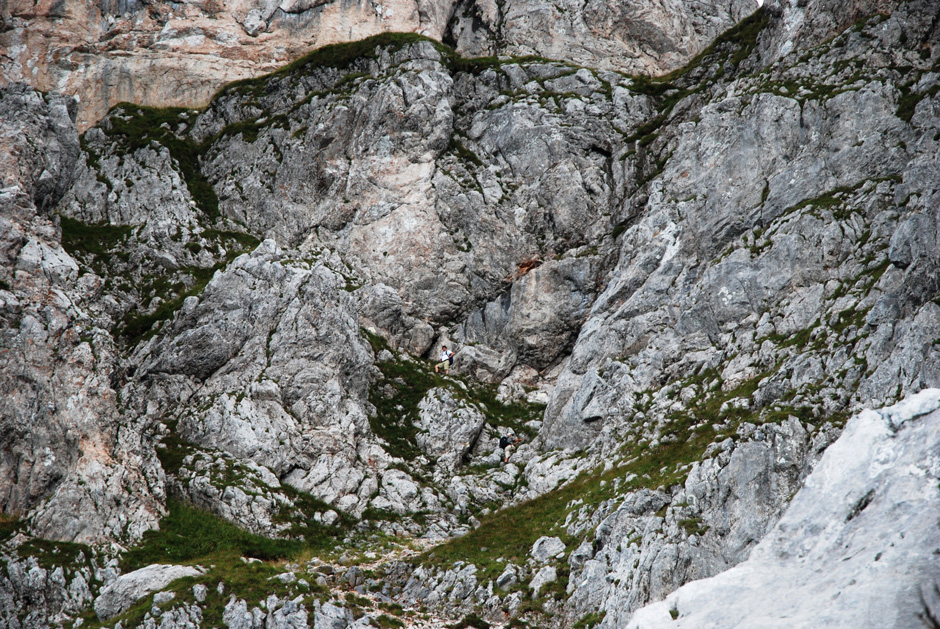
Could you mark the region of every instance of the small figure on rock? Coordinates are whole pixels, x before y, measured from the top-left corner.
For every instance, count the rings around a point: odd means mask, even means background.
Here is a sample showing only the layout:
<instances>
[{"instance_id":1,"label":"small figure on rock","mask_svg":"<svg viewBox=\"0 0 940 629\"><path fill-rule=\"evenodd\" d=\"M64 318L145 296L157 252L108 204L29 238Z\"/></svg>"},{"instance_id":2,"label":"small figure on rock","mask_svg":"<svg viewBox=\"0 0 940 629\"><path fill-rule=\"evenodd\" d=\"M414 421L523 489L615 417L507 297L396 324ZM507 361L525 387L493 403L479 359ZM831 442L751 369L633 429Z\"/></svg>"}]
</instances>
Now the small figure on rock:
<instances>
[{"instance_id":1,"label":"small figure on rock","mask_svg":"<svg viewBox=\"0 0 940 629\"><path fill-rule=\"evenodd\" d=\"M434 366L435 373L438 373L440 368L445 369L445 374L449 374L449 368L453 365L454 357L454 352L449 350L446 345L443 345L440 357L441 361Z\"/></svg>"},{"instance_id":2,"label":"small figure on rock","mask_svg":"<svg viewBox=\"0 0 940 629\"><path fill-rule=\"evenodd\" d=\"M510 433L509 435L501 437L499 441L499 447L503 449L503 463L508 463L510 457L514 448L521 439Z\"/></svg>"}]
</instances>

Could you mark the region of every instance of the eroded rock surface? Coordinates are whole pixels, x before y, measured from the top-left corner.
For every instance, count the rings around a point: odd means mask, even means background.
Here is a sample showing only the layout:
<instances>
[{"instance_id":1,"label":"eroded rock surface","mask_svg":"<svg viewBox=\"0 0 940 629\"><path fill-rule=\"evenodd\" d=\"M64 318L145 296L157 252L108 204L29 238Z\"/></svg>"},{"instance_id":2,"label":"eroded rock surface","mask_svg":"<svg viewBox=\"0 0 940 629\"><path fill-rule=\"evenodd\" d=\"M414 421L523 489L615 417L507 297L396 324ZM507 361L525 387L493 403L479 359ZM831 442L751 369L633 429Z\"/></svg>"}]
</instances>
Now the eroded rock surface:
<instances>
[{"instance_id":1,"label":"eroded rock surface","mask_svg":"<svg viewBox=\"0 0 940 629\"><path fill-rule=\"evenodd\" d=\"M758 626L811 625L821 623L835 627L913 626L936 615L938 600L932 595L936 577L936 560L923 550L940 546L937 527L927 522L922 513L938 510L940 463L937 458L940 390L926 390L895 406L876 411L865 411L849 420L840 439L828 449L776 525L743 563L714 577L687 584L654 605L641 609L630 621L628 627L707 627L743 624ZM753 595L773 589L774 597Z\"/></svg>"},{"instance_id":2,"label":"eroded rock surface","mask_svg":"<svg viewBox=\"0 0 940 629\"><path fill-rule=\"evenodd\" d=\"M50 211L72 184L74 162L79 156L78 136L73 120L74 102L58 95L44 96L22 85L0 90L0 161L4 187L0 193L0 227L3 263L0 267L0 462L0 509L7 514L29 516L31 530L38 535L71 541L102 542L118 538L135 539L156 523L163 511L162 474L152 448L143 440L147 424L123 415L110 380L119 358L107 321L96 317L90 306L102 296L103 279L91 273L80 274L79 264L61 247L61 233Z\"/></svg>"},{"instance_id":3,"label":"eroded rock surface","mask_svg":"<svg viewBox=\"0 0 940 629\"><path fill-rule=\"evenodd\" d=\"M176 590L157 592L141 624L188 627L207 609L238 626L364 625L356 595L504 622L507 614L560 625L624 626L639 607L667 597L691 580L706 579L753 557L851 415L940 384L938 266L938 30L934 2L886 6L769 3L667 83L542 58L463 60L431 41L415 37L380 39L307 59L269 78L230 85L204 110L157 111L122 105L84 135L80 153L65 103L18 87L7 90L5 204L10 246L3 277L5 382L31 382L4 390L7 479L3 508L24 514L29 530L77 540L131 542L157 523L169 492L257 533L300 539L303 520L344 531L341 564L378 559L378 534L428 543L459 535L471 545L457 563L446 554L387 564L384 578L358 567L284 566L266 577L266 600L207 582L180 601ZM450 378L427 369L442 343L459 349ZM498 437L511 432L527 437L504 464ZM518 525L521 537L508 543L489 527ZM32 600L11 585L4 609ZM41 614L74 617L71 606L54 604ZM847 527L860 537L865 508ZM314 586L344 590L320 601ZM46 574L41 590L67 587ZM247 556L244 570L270 570Z\"/></svg>"},{"instance_id":4,"label":"eroded rock surface","mask_svg":"<svg viewBox=\"0 0 940 629\"><path fill-rule=\"evenodd\" d=\"M78 125L83 130L101 119L112 106L123 101L155 106L203 106L224 83L272 71L312 49L329 44L355 41L381 33L419 33L440 41L446 39L467 56L490 54L535 54L595 66L653 75L675 69L704 48L714 37L754 9L749 1L736 0L731 9L711 0L692 3L647 1L627 7L605 2L576 11L552 2L520 2L516 4L404 0L352 4L332 1L282 1L240 0L223 4L155 2L37 4L11 3L3 8L0 47L7 52L0 76L0 85L23 81L42 91L56 90L79 98Z\"/></svg>"}]
</instances>

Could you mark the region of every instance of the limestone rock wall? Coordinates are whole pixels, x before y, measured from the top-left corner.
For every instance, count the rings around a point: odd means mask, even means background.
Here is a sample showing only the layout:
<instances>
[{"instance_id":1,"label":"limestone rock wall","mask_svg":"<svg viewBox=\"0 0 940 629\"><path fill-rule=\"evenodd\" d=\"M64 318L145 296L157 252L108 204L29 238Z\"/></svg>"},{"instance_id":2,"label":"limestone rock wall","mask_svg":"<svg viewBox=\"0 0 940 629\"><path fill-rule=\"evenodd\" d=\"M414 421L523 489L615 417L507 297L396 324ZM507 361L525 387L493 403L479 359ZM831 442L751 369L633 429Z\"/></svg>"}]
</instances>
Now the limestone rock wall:
<instances>
[{"instance_id":1,"label":"limestone rock wall","mask_svg":"<svg viewBox=\"0 0 940 629\"><path fill-rule=\"evenodd\" d=\"M106 321L96 317L91 306L102 294L103 279L93 274L81 274L77 262L62 248L60 232L50 210L70 186L80 146L73 120L74 103L62 96L44 96L22 85L4 89L0 98L0 160L4 179L0 199L2 231L0 362L0 510L11 515L29 515L31 531L46 537L83 542L102 542L119 538L134 539L153 526L163 512L162 471L145 436L146 424L125 417L110 378L120 359Z\"/></svg>"},{"instance_id":2,"label":"limestone rock wall","mask_svg":"<svg viewBox=\"0 0 940 629\"><path fill-rule=\"evenodd\" d=\"M79 98L78 125L82 131L96 122L114 105L122 101L155 106L203 106L224 83L269 72L314 48L390 32L420 33L441 41L446 36L464 54L535 54L595 66L654 75L680 66L707 45L710 40L754 9L749 1L737 0L731 9L710 0L692 3L648 1L625 6L609 1L574 10L554 3L484 4L438 0L403 0L347 3L328 0L244 0L222 3L213 1L182 3L128 1L114 2L6 2L0 11L0 47L4 60L0 73L0 85L23 81L42 91L58 91Z\"/></svg>"},{"instance_id":3,"label":"limestone rock wall","mask_svg":"<svg viewBox=\"0 0 940 629\"><path fill-rule=\"evenodd\" d=\"M551 614L560 628L590 617L605 627L623 627L636 609L748 559L858 408L883 406L940 382L937 238L940 140L937 7L926 1L891 5L771 4L721 37L698 62L661 82L539 57L467 60L418 35L390 36L313 55L269 77L229 85L202 111L117 107L78 140L67 101L16 86L3 91L5 256L2 270L4 383L2 509L26 515L31 532L72 540L131 542L158 522L167 491L265 535L291 535L283 515L331 524L341 516L375 513L385 532L435 540L472 531L487 510L595 479L554 513L564 514L523 559L501 565L395 566L382 595L451 612ZM309 623L306 609L350 625L353 615L323 603L250 608L233 598L228 613L250 625L281 609L284 622ZM497 399L485 398L475 381L437 380L420 364L444 343L459 348L454 373L499 385ZM498 436L522 428L534 436L501 468ZM543 415L512 419L499 404L509 400L548 402ZM529 52L512 23L500 22L501 50ZM451 24L450 35L484 51L489 25L468 32ZM300 509L297 491L322 499L313 515ZM172 622L189 623L199 608L188 601Z\"/></svg>"}]
</instances>

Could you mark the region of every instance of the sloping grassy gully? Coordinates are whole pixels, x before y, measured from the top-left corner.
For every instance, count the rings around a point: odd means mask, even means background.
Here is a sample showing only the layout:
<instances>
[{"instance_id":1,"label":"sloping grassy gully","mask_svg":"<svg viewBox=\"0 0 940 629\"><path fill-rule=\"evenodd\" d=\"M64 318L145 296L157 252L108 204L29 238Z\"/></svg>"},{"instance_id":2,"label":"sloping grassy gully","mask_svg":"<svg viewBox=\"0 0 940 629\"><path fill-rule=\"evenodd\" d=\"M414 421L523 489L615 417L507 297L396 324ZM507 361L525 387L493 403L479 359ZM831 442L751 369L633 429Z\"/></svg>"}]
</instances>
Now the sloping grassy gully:
<instances>
[{"instance_id":1,"label":"sloping grassy gully","mask_svg":"<svg viewBox=\"0 0 940 629\"><path fill-rule=\"evenodd\" d=\"M418 561L427 565L449 568L456 560L474 563L479 569L478 578L483 582L499 575L506 565L496 559L524 563L534 542L543 535L557 535L571 547L580 541L569 536L563 525L569 512L584 505L597 506L603 501L640 488L667 488L684 482L691 463L701 459L708 445L732 435L743 420L759 421L756 413L729 405L723 408L728 400L748 397L756 390L758 382L768 374L762 374L728 391L723 391L715 370L708 370L687 380L684 385L701 384L710 380L713 384L692 407L696 410L671 414L662 429L663 438L657 442L626 444L622 451L622 462L606 471L600 468L582 474L560 488L529 501L480 518L481 525L464 537L453 539L425 553ZM709 427L713 422L725 426L719 433Z\"/></svg>"}]
</instances>

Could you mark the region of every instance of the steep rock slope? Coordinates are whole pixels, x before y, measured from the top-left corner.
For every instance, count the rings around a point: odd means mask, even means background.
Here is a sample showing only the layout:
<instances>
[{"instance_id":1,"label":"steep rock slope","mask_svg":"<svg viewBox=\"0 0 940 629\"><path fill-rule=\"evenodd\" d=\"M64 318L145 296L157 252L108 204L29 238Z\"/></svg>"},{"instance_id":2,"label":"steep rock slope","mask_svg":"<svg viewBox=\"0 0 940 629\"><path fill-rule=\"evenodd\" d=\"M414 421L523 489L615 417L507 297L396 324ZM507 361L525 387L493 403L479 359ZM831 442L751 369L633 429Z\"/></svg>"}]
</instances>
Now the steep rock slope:
<instances>
[{"instance_id":1,"label":"steep rock slope","mask_svg":"<svg viewBox=\"0 0 940 629\"><path fill-rule=\"evenodd\" d=\"M162 473L152 451L142 447L147 426L122 414L110 379L120 359L106 321L95 317L89 307L102 293L101 279L87 274L81 277L78 264L61 248L59 231L49 217L49 209L64 195L72 180L72 167L80 152L73 120L75 103L58 96L45 97L21 85L4 91L0 99L3 187L0 197L3 246L2 282L0 289L2 320L0 383L0 509L6 513L30 513L35 534L85 542L137 537L156 524L163 511Z\"/></svg>"},{"instance_id":2,"label":"steep rock slope","mask_svg":"<svg viewBox=\"0 0 940 629\"><path fill-rule=\"evenodd\" d=\"M204 112L121 106L85 134L74 182L58 185L63 264L76 272L59 290L92 316L113 356L103 368L120 399L115 423L138 441L108 443L109 464L144 470L140 483L110 489L109 499L156 507L125 528L99 527L99 540L134 541L162 510L164 474L172 496L163 528L120 562L123 571L143 567L151 539L166 553L184 542L173 534L189 502L263 535L339 542L337 556L284 567L186 551L173 560L205 563L206 574L143 598L120 622L195 624L201 613L247 626L354 622L362 596L505 621L507 612L540 626L623 626L637 608L744 561L775 522L851 412L936 384L938 125L936 7L915 1L888 8L829 38L842 19L824 4L769 6L725 35L683 72L656 81L538 59L463 59L419 36L390 36L320 51L271 76L227 86ZM110 504L71 494L74 500L3 507L26 515L25 532L88 540L61 523L76 505L89 509L88 522L108 521ZM413 559L364 573L339 568L381 548L379 531L429 539L467 534ZM6 540L9 610L27 600L20 576L33 548L21 533ZM458 342L457 371L494 384L436 376L412 358ZM510 430L537 435L500 468L497 436ZM290 551L249 542L238 548L249 557L291 557ZM70 611L91 595L47 597ZM67 570L71 583L88 582L95 566ZM267 603L244 582L270 578ZM114 582L117 571L100 570L94 593ZM83 476L64 471L62 487L84 487ZM94 284L99 298L82 301L75 287ZM60 237L39 209L52 250ZM24 187L50 179L33 170ZM17 300L29 286L10 283ZM535 401L548 401L543 423Z\"/></svg>"},{"instance_id":3,"label":"steep rock slope","mask_svg":"<svg viewBox=\"0 0 940 629\"><path fill-rule=\"evenodd\" d=\"M457 33L448 39L467 54L535 54L652 75L681 66L717 35L754 9L750 0L735 0L732 8L711 0L690 3L645 1L625 7L601 2L581 13L553 3L486 4L400 0L350 3L323 1L151 2L124 2L7 2L0 9L0 48L5 62L0 67L0 85L23 81L42 91L54 90L79 97L78 125L83 130L100 119L114 105L123 101L155 106L201 106L224 83L270 71L317 46L357 40L383 32L416 32L442 41L446 33Z\"/></svg>"}]
</instances>

